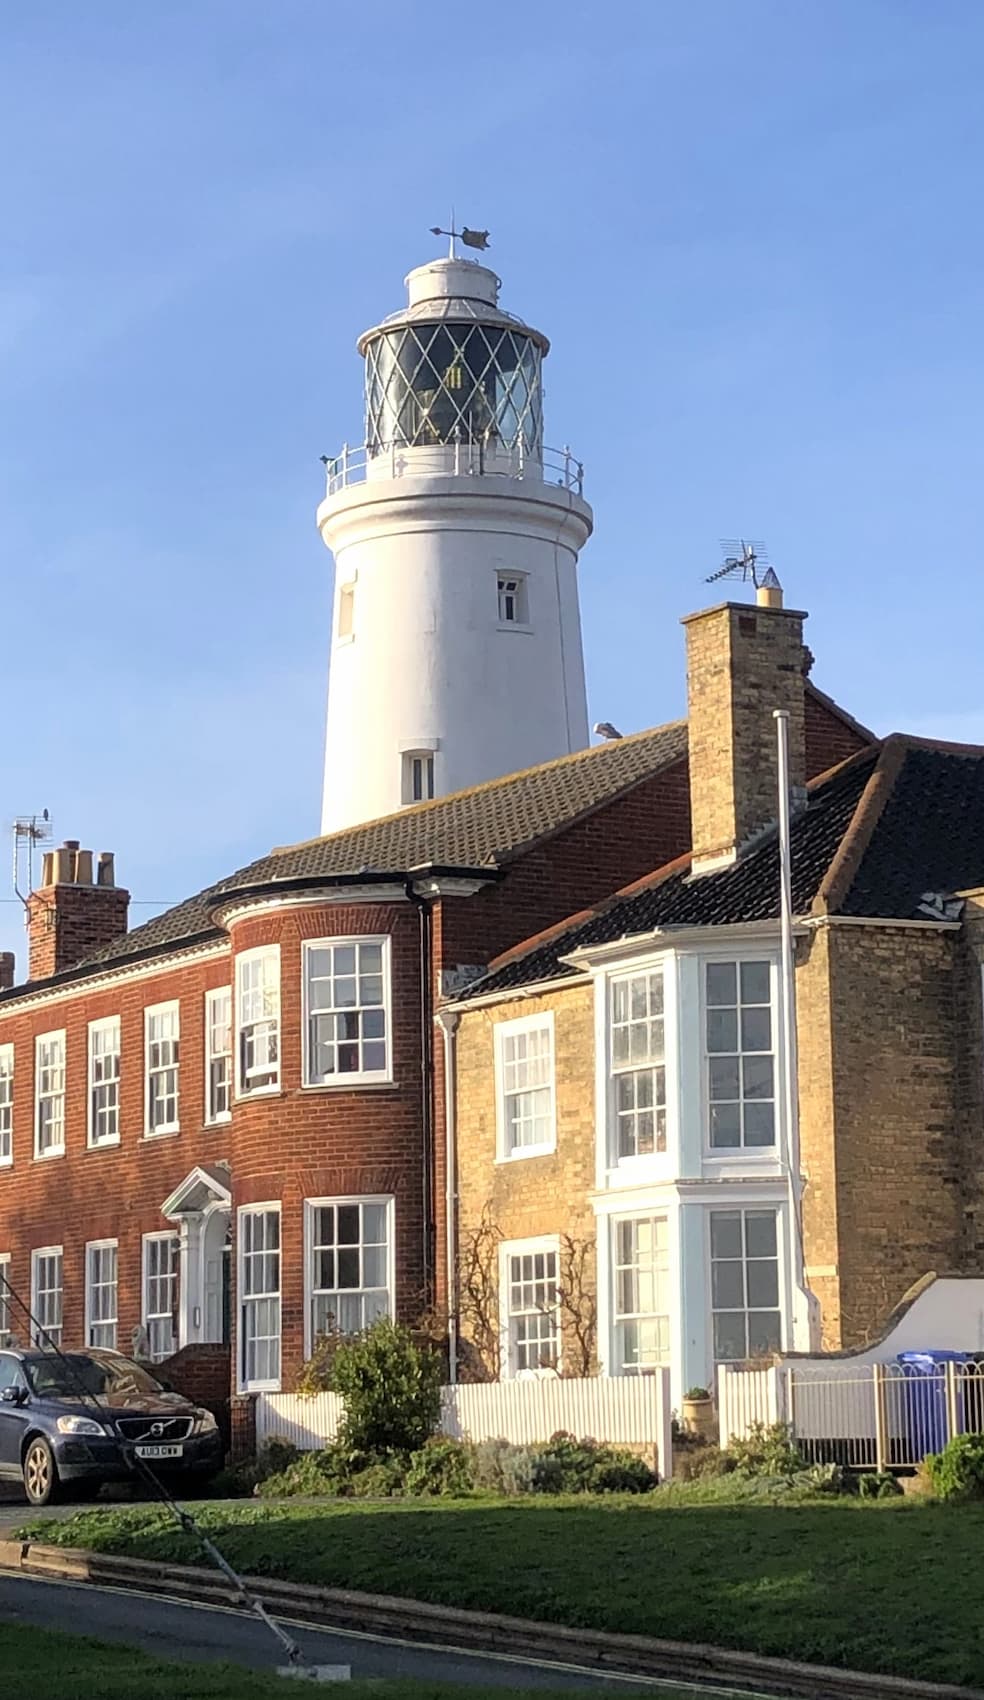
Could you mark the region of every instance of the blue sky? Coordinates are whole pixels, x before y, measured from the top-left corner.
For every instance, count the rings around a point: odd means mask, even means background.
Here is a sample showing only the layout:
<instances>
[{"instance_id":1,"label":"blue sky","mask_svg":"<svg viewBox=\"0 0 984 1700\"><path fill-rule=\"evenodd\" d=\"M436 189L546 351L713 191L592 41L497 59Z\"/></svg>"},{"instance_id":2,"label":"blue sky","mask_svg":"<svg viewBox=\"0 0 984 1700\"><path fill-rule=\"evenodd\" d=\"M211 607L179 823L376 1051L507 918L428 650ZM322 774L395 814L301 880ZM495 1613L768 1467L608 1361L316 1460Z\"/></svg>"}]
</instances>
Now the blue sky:
<instances>
[{"instance_id":1,"label":"blue sky","mask_svg":"<svg viewBox=\"0 0 984 1700\"><path fill-rule=\"evenodd\" d=\"M632 0L459 4L344 6L325 0L181 0L16 7L7 0L0 65L0 618L3 695L0 819L47 805L59 834L114 851L138 921L270 847L317 831L331 567L313 523L322 485L319 456L362 434L357 332L402 303L404 272L436 251L427 229L449 211L491 230L504 304L548 331L547 440L572 443L584 460L597 526L580 577L591 714L632 730L683 711L682 615L705 603L721 536L765 537L792 603L809 609L816 681L872 725L984 741L980 659L980 491L984 229L980 216L984 9L916 0ZM0 946L21 946L20 911L0 889Z\"/></svg>"}]
</instances>

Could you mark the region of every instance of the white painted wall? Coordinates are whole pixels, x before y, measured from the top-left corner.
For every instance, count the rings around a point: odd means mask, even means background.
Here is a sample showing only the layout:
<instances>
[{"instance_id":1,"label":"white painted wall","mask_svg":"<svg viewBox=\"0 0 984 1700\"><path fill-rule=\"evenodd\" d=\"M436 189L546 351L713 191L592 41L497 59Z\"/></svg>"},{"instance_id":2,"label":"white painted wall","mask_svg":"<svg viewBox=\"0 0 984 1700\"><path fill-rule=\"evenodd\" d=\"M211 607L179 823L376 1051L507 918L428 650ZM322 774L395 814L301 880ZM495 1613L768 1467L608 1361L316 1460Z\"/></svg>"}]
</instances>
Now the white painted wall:
<instances>
[{"instance_id":1,"label":"white painted wall","mask_svg":"<svg viewBox=\"0 0 984 1700\"><path fill-rule=\"evenodd\" d=\"M412 748L434 750L436 795L449 793L586 747L589 737L576 573L577 553L591 531L591 509L575 492L531 478L439 474L372 479L343 489L324 501L317 517L322 536L335 555L335 601L329 683L322 831L329 832L395 811L401 806L401 753ZM496 577L501 570L527 574L529 630L499 627ZM352 636L337 638L339 589L354 583Z\"/></svg>"},{"instance_id":2,"label":"white painted wall","mask_svg":"<svg viewBox=\"0 0 984 1700\"><path fill-rule=\"evenodd\" d=\"M799 1356L788 1360L798 1368L821 1368L833 1370L839 1364L855 1366L890 1362L903 1351L944 1350L984 1352L984 1277L942 1277L936 1279L919 1294L884 1339L857 1352L832 1355Z\"/></svg>"}]
</instances>

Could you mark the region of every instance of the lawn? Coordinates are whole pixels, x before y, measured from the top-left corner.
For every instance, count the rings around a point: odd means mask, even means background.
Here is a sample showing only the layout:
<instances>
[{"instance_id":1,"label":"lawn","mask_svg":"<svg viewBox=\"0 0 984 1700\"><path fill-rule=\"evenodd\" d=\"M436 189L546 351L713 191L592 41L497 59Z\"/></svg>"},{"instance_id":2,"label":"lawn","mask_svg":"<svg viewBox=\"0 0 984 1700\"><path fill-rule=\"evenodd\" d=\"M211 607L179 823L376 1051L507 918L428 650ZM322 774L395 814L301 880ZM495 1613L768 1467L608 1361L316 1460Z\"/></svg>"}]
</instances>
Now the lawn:
<instances>
[{"instance_id":1,"label":"lawn","mask_svg":"<svg viewBox=\"0 0 984 1700\"><path fill-rule=\"evenodd\" d=\"M159 1660L118 1643L108 1644L60 1633L42 1632L24 1627L0 1625L0 1666L4 1700L291 1700L312 1693L343 1695L345 1700L503 1700L508 1693L515 1700L549 1700L549 1691L370 1680L347 1683L342 1689L330 1684L313 1691L308 1685L228 1664L181 1663ZM659 1689L659 1700L694 1700L693 1690L686 1694Z\"/></svg>"},{"instance_id":2,"label":"lawn","mask_svg":"<svg viewBox=\"0 0 984 1700\"><path fill-rule=\"evenodd\" d=\"M671 1488L643 1498L298 1503L235 1502L202 1506L198 1514L232 1562L248 1572L398 1595L564 1623L639 1633L984 1687L984 1507L834 1499L806 1504L692 1503ZM154 1507L86 1510L63 1524L31 1524L32 1538L165 1560L202 1562L196 1547Z\"/></svg>"}]
</instances>

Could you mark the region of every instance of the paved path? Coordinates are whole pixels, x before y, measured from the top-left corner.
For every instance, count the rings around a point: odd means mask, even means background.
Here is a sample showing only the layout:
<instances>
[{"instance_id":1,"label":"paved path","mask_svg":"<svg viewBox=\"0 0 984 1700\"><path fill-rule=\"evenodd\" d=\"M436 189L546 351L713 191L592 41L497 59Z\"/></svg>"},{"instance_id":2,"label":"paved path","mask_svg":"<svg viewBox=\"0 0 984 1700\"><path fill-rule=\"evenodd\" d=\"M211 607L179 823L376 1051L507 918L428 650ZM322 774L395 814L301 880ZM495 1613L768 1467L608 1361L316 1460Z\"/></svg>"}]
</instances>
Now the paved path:
<instances>
[{"instance_id":1,"label":"paved path","mask_svg":"<svg viewBox=\"0 0 984 1700\"><path fill-rule=\"evenodd\" d=\"M31 1624L43 1629L69 1629L106 1641L120 1641L140 1647L157 1657L203 1661L223 1659L258 1668L273 1668L285 1661L272 1636L259 1622L231 1610L121 1590L0 1574L0 1623ZM309 1663L350 1665L353 1677L402 1677L435 1682L552 1689L607 1689L610 1695L659 1694L661 1685L677 1691L679 1684L652 1684L637 1678L617 1678L573 1667L467 1653L454 1649L287 1625ZM694 1689L695 1696L709 1691Z\"/></svg>"}]
</instances>

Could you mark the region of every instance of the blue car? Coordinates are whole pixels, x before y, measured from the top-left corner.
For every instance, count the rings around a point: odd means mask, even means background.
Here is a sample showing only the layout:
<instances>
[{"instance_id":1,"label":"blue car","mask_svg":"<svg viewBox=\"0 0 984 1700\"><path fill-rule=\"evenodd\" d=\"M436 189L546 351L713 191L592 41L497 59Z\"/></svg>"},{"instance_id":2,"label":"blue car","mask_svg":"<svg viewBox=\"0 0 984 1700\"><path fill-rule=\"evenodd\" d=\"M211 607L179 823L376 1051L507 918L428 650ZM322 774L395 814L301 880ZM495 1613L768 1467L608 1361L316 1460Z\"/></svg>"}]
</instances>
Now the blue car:
<instances>
[{"instance_id":1,"label":"blue car","mask_svg":"<svg viewBox=\"0 0 984 1700\"><path fill-rule=\"evenodd\" d=\"M142 1366L114 1352L95 1349L60 1354L35 1350L0 1350L0 1479L21 1481L30 1504L43 1507L67 1491L77 1499L93 1498L103 1483L140 1479L135 1459L142 1459L177 1492L206 1483L223 1464L223 1444L214 1415L169 1389Z\"/></svg>"}]
</instances>

